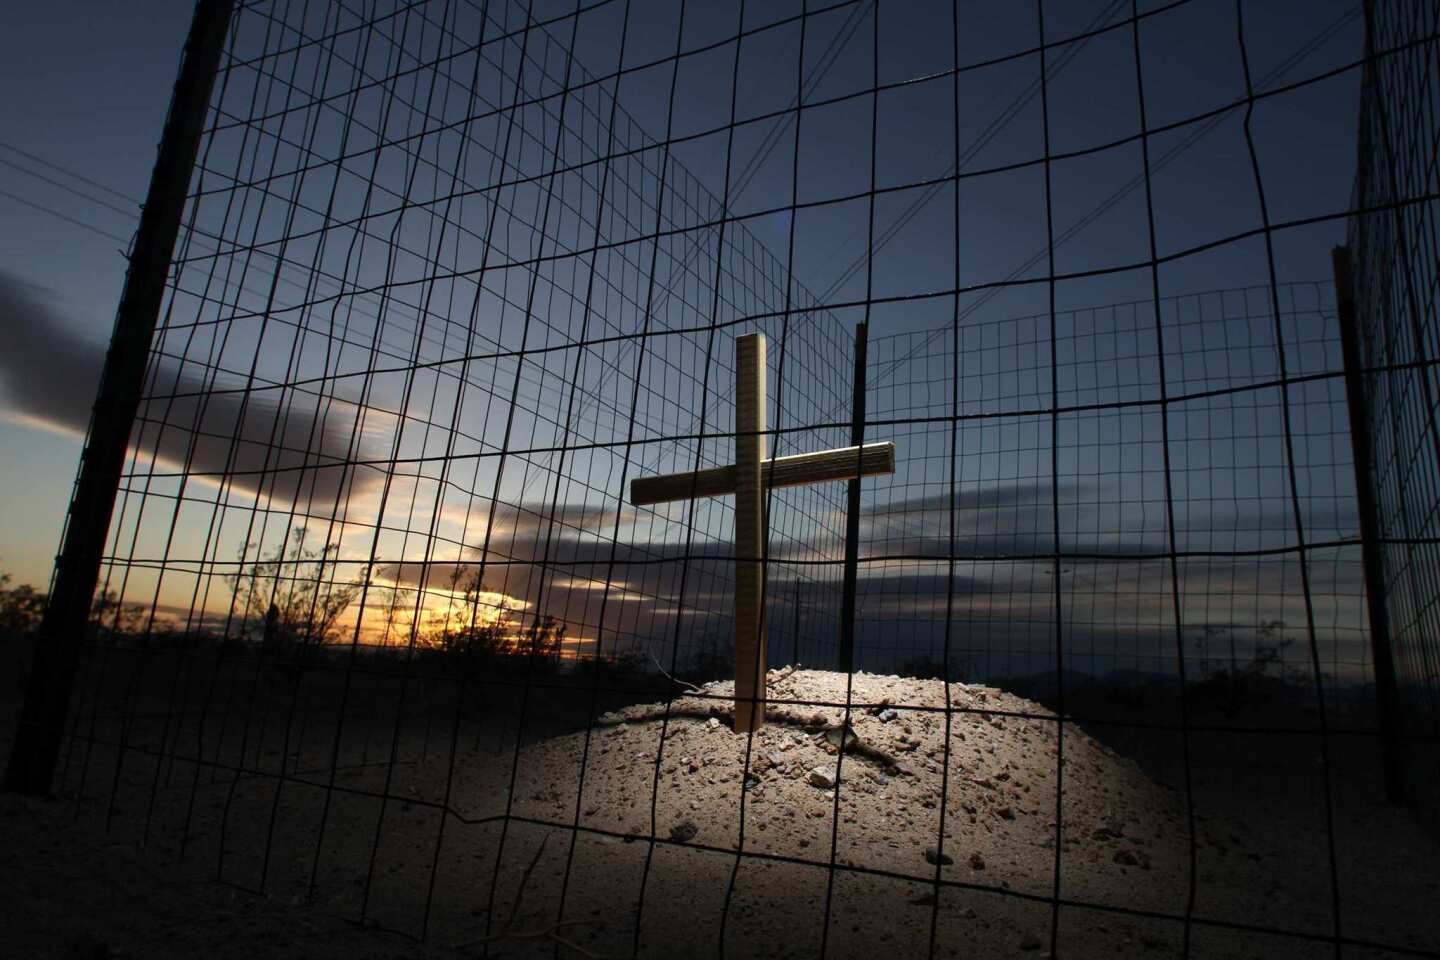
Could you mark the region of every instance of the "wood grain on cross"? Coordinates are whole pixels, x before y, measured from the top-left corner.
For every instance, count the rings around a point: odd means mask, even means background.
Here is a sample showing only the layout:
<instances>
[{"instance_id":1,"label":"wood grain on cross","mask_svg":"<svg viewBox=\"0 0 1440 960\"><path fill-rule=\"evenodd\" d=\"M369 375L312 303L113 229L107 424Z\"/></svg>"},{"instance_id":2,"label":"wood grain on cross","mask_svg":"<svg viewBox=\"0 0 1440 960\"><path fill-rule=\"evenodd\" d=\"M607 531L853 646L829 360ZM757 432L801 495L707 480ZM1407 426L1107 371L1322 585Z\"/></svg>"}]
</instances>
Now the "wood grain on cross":
<instances>
[{"instance_id":1,"label":"wood grain on cross","mask_svg":"<svg viewBox=\"0 0 1440 960\"><path fill-rule=\"evenodd\" d=\"M764 496L765 490L894 472L894 444L888 442L846 447L813 453L766 459L765 452L766 411L765 400L766 343L762 334L748 334L736 339L735 460L732 465L682 473L636 478L631 485L631 501L635 506L734 494L735 500L735 731L757 730L764 724L767 659L762 604L764 588Z\"/></svg>"}]
</instances>

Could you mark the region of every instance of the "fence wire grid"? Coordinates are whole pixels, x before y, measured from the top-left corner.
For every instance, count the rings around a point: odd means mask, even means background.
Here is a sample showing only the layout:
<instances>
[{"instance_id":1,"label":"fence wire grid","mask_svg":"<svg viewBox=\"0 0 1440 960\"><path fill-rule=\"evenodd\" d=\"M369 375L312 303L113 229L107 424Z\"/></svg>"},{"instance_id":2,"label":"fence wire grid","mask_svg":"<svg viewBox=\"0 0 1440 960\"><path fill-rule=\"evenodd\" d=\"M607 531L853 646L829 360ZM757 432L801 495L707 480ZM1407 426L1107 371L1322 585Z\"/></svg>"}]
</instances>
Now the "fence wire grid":
<instances>
[{"instance_id":1,"label":"fence wire grid","mask_svg":"<svg viewBox=\"0 0 1440 960\"><path fill-rule=\"evenodd\" d=\"M1407 801L1423 820L1440 807L1436 405L1440 12L1428 3L1046 2L1032 4L607 0L248 0L233 4L102 565L55 789L84 811L219 880L479 954L982 955L1440 956L1424 836L1379 786L1382 750L1400 753ZM766 336L769 456L850 445L858 326L864 323L864 440L896 443L895 473L862 481L852 675L841 661L847 500L840 482L769 491L764 562L772 722L757 734L730 735L736 517L729 497L633 507L631 480L733 462L737 337ZM1398 740L1383 744L1331 246L1352 251L1364 389L1398 697Z\"/></svg>"},{"instance_id":2,"label":"fence wire grid","mask_svg":"<svg viewBox=\"0 0 1440 960\"><path fill-rule=\"evenodd\" d=\"M1370 211L1350 221L1349 243L1356 257L1355 280L1363 364L1368 369L1362 393L1370 426L1373 471L1384 553L1382 566L1397 680L1399 724L1411 734L1432 738L1440 733L1440 656L1435 627L1436 525L1439 499L1434 468L1440 449L1436 431L1437 397L1434 367L1440 258L1435 222L1440 175L1435 160L1440 131L1435 112L1435 66L1423 57L1402 56L1389 61L1377 59L1366 67L1355 197L1356 209ZM1405 759L1404 768L1414 807L1435 824L1440 813L1440 765L1433 751L1420 750ZM1381 5L1367 12L1368 44L1373 48L1416 37L1424 28L1421 11ZM1427 198L1418 203L1400 203L1401 198Z\"/></svg>"}]
</instances>

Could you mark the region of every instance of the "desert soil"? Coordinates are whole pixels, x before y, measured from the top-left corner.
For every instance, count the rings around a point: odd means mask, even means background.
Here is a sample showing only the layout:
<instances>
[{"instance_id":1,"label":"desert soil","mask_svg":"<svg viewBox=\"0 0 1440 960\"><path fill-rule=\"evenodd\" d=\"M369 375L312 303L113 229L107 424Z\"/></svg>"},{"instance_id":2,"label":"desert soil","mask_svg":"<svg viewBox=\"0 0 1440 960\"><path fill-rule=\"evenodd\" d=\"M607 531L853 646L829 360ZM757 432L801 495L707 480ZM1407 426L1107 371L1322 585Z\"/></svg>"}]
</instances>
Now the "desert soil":
<instances>
[{"instance_id":1,"label":"desert soil","mask_svg":"<svg viewBox=\"0 0 1440 960\"><path fill-rule=\"evenodd\" d=\"M358 723L327 722L317 694L279 697L262 723L253 710L237 723L96 722L94 742L70 759L58 800L0 797L0 955L47 957L260 956L349 957L564 956L907 957L948 957L1046 956L1067 957L1301 957L1334 955L1335 904L1346 957L1384 957L1440 951L1440 850L1399 810L1379 802L1368 739L1319 752L1318 737L1148 731L1148 748L1122 756L1095 736L1120 739L993 687L858 674L849 689L843 673L773 670L768 724L752 737L730 731L729 685L715 684L671 701L617 706L580 696L585 721L539 737L511 727L522 705L496 695L480 718L371 713L362 748ZM540 724L563 692L534 689L522 704L529 722Z\"/></svg>"}]
</instances>

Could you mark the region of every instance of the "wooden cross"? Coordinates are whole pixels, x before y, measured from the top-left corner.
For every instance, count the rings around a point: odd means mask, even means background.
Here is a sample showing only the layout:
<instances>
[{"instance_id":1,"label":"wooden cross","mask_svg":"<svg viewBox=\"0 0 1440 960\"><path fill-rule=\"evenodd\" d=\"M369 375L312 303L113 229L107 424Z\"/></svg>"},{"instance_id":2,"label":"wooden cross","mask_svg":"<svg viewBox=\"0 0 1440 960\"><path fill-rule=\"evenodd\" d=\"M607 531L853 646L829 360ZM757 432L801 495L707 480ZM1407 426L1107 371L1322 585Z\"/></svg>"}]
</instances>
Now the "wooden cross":
<instances>
[{"instance_id":1,"label":"wooden cross","mask_svg":"<svg viewBox=\"0 0 1440 960\"><path fill-rule=\"evenodd\" d=\"M689 472L637 478L631 484L631 503L639 505L735 494L735 727L736 733L760 729L764 722L767 662L763 610L764 490L835 480L845 480L894 472L894 443L883 442L770 459L765 456L766 407L765 400L766 343L762 334L748 334L736 339L735 460L732 465Z\"/></svg>"}]
</instances>

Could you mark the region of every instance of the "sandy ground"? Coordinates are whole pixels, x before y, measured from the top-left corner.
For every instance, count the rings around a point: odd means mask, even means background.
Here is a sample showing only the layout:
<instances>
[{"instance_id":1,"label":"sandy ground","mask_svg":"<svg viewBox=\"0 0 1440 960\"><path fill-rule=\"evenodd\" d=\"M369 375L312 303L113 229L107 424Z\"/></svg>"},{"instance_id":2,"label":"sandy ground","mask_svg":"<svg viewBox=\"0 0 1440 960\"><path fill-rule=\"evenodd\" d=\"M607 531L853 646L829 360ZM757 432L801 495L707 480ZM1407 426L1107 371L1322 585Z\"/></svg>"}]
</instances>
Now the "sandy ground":
<instances>
[{"instance_id":1,"label":"sandy ground","mask_svg":"<svg viewBox=\"0 0 1440 960\"><path fill-rule=\"evenodd\" d=\"M951 684L948 736L944 683L857 674L846 736L843 707L776 703L754 738L730 732L726 684L665 703L622 703L573 689L493 690L481 698L461 691L462 710L380 681L351 689L344 724L329 688L266 683L245 713L189 710L183 723L135 709L130 721L96 719L93 743L76 743L58 800L0 799L0 954L8 956L565 956L926 956L987 957L1047 955L1070 957L1332 957L1336 901L1345 957L1407 956L1372 944L1440 953L1440 850L1399 811L1379 803L1368 739L1332 737L1327 758L1314 735L1191 733L1188 745L1175 730L1094 729L1128 751L1123 756L1072 721L1060 726L1045 708L994 688ZM773 671L771 699L843 704L847 679L838 673Z\"/></svg>"}]
</instances>

